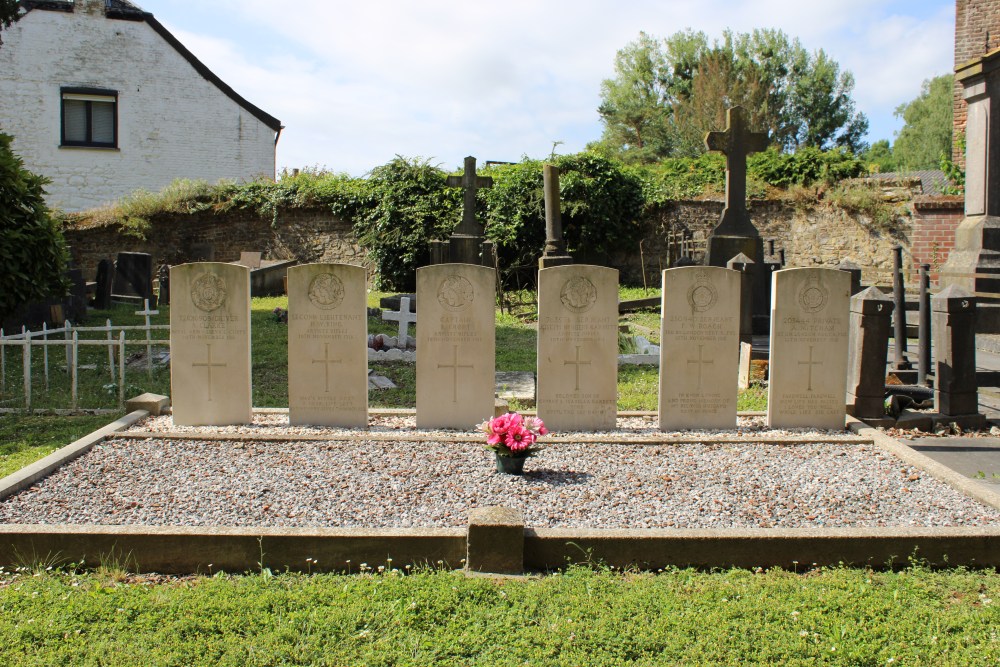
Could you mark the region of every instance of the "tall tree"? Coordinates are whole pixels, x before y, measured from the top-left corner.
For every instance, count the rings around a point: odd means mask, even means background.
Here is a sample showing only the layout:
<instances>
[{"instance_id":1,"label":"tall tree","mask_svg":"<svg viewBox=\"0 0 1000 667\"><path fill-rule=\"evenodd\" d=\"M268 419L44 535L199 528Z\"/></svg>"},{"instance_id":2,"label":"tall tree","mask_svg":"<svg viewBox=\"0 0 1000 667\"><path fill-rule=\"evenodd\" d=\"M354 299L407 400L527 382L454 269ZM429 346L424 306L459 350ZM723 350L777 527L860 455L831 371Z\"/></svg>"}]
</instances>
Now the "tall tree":
<instances>
[{"instance_id":1,"label":"tall tree","mask_svg":"<svg viewBox=\"0 0 1000 667\"><path fill-rule=\"evenodd\" d=\"M895 111L895 115L904 120L904 127L897 133L893 148L893 154L900 168L908 170L933 169L938 167L942 157L950 157L952 149L952 103L953 75L945 74L923 82L920 95L912 101L900 105Z\"/></svg>"},{"instance_id":2,"label":"tall tree","mask_svg":"<svg viewBox=\"0 0 1000 667\"><path fill-rule=\"evenodd\" d=\"M602 102L598 109L604 124L603 144L629 152L637 159L652 159L670 153L672 146L670 131L666 84L667 79L666 60L657 40L641 32L639 38L617 52L614 65L616 78L604 80L601 86Z\"/></svg>"},{"instance_id":3,"label":"tall tree","mask_svg":"<svg viewBox=\"0 0 1000 667\"><path fill-rule=\"evenodd\" d=\"M845 146L855 151L863 146L862 136L867 130L867 118L856 110L851 94L855 82L849 72L845 72L821 50L810 55L797 39L792 40L780 30L756 30L751 33L724 32L721 40L710 43L704 33L685 30L659 41L644 33L618 53L615 65L616 77L603 82L600 112L605 125L602 146L616 148L627 159L649 160L672 155L688 155L701 153L704 130L719 128L726 109L739 104L748 109L753 126L767 130L773 143L787 150L802 146L828 147ZM648 137L653 127L659 140L636 142L636 128L642 127ZM621 128L631 128L631 141L626 141Z\"/></svg>"}]
</instances>

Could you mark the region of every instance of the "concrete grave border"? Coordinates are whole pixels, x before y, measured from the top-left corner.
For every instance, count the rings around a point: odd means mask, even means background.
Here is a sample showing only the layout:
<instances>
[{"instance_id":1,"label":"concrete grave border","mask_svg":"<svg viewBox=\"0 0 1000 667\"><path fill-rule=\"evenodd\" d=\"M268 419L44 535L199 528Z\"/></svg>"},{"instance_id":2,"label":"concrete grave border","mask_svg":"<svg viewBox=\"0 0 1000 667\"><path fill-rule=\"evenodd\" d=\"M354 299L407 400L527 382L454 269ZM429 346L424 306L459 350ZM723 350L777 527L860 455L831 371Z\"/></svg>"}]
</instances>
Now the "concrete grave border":
<instances>
[{"instance_id":1,"label":"concrete grave border","mask_svg":"<svg viewBox=\"0 0 1000 667\"><path fill-rule=\"evenodd\" d=\"M279 528L0 524L0 565L11 567L41 563L117 564L135 571L171 573L247 572L262 569L304 571L358 571L363 563L370 568L421 565L512 573L563 568L572 563L602 564L622 568L651 569L670 567L728 568L781 567L791 570L840 564L879 567L905 566L913 556L932 566L1000 567L1000 526L929 528L744 529L673 529L617 530L526 527L520 512L504 508L475 508L466 528L373 529L355 528ZM977 501L1000 510L1000 494L979 485L866 424L849 418L848 429ZM149 415L139 409L0 481L0 500L25 488L115 435Z\"/></svg>"}]
</instances>

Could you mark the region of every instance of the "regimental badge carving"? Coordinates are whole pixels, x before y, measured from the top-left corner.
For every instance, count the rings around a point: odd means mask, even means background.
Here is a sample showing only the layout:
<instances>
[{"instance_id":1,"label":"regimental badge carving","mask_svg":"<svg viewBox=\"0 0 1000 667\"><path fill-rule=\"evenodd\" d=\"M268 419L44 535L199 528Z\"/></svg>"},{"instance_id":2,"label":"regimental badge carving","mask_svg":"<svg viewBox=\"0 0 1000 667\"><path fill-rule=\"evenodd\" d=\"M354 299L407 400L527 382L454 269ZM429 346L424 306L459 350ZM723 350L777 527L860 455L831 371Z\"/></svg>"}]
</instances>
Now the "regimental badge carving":
<instances>
[{"instance_id":1,"label":"regimental badge carving","mask_svg":"<svg viewBox=\"0 0 1000 667\"><path fill-rule=\"evenodd\" d=\"M194 304L198 309L204 312L211 312L222 306L225 302L227 295L225 282L218 276L208 273L203 273L193 281L191 289L191 297Z\"/></svg>"},{"instance_id":2,"label":"regimental badge carving","mask_svg":"<svg viewBox=\"0 0 1000 667\"><path fill-rule=\"evenodd\" d=\"M340 278L331 273L322 273L313 278L308 289L308 296L313 305L320 309L331 310L338 308L343 302L345 294L345 288Z\"/></svg>"},{"instance_id":3,"label":"regimental badge carving","mask_svg":"<svg viewBox=\"0 0 1000 667\"><path fill-rule=\"evenodd\" d=\"M718 300L718 290L710 280L706 271L699 269L696 274L695 279L695 284L690 287L687 294L688 303L695 312L704 312L709 310L715 305Z\"/></svg>"},{"instance_id":4,"label":"regimental badge carving","mask_svg":"<svg viewBox=\"0 0 1000 667\"><path fill-rule=\"evenodd\" d=\"M437 297L439 302L445 309L456 312L464 309L474 301L475 297L475 291L471 282L467 279L461 276L453 274L447 277L441 284L438 290Z\"/></svg>"},{"instance_id":5,"label":"regimental badge carving","mask_svg":"<svg viewBox=\"0 0 1000 667\"><path fill-rule=\"evenodd\" d=\"M802 310L809 313L815 313L821 311L826 307L829 296L829 290L820 284L819 275L813 274L807 278L805 283L798 293L798 301Z\"/></svg>"},{"instance_id":6,"label":"regimental badge carving","mask_svg":"<svg viewBox=\"0 0 1000 667\"><path fill-rule=\"evenodd\" d=\"M583 313L588 311L595 305L597 298L597 289L591 281L583 277L576 277L566 282L560 293L560 299L562 303L567 309L576 313Z\"/></svg>"}]
</instances>

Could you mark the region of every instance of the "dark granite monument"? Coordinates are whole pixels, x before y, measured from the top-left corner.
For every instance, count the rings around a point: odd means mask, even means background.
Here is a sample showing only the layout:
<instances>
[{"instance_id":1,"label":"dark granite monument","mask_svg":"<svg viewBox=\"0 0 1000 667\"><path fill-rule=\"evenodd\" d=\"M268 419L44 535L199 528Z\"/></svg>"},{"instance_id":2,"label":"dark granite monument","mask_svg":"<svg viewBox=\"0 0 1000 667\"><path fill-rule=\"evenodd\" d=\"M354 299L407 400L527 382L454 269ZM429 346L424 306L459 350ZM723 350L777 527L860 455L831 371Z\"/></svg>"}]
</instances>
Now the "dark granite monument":
<instances>
[{"instance_id":1,"label":"dark granite monument","mask_svg":"<svg viewBox=\"0 0 1000 667\"><path fill-rule=\"evenodd\" d=\"M155 296L153 292L153 266L152 257L149 253L121 252L117 256L112 293L113 297L131 297L141 303L146 298L155 306Z\"/></svg>"}]
</instances>

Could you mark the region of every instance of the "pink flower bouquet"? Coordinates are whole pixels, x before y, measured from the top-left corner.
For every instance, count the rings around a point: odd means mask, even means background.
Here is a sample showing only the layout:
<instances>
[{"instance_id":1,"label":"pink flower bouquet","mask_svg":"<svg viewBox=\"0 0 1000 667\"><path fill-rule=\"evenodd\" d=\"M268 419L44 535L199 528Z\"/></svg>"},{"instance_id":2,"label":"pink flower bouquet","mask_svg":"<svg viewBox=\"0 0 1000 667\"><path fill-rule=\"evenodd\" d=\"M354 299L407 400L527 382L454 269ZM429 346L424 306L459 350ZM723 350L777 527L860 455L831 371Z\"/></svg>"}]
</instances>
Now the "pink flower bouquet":
<instances>
[{"instance_id":1,"label":"pink flower bouquet","mask_svg":"<svg viewBox=\"0 0 1000 667\"><path fill-rule=\"evenodd\" d=\"M509 412L479 424L477 428L487 434L487 447L495 451L498 455L519 458L532 456L541 448L534 446L538 438L548 433L543 421L535 417L524 417L516 412Z\"/></svg>"}]
</instances>

